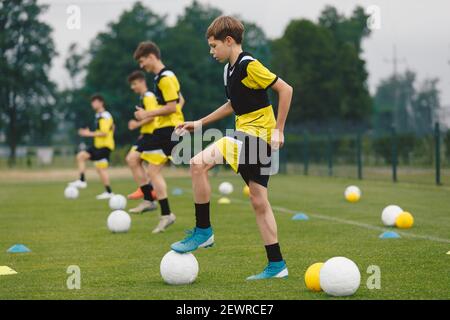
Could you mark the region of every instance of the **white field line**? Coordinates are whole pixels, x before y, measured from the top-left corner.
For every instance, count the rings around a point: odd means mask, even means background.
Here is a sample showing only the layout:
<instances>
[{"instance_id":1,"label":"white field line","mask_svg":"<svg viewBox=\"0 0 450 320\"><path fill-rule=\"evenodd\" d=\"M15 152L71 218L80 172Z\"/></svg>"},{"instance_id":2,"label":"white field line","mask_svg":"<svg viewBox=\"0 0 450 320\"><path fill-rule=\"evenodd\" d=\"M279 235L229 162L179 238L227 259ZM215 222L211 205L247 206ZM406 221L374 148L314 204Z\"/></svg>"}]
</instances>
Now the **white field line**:
<instances>
[{"instance_id":1,"label":"white field line","mask_svg":"<svg viewBox=\"0 0 450 320\"><path fill-rule=\"evenodd\" d=\"M308 215L314 218L331 221L335 222L354 226L371 230L381 231L383 232L390 230L385 228L364 223L358 222L353 220L338 218L326 215L312 213L308 213ZM399 231L396 230L396 232L402 236L406 237L426 240L443 243L450 243L450 239L441 238L428 235L422 235ZM290 209L278 206L272 206L272 209L276 212L281 212L289 214L294 214L299 212ZM233 202L244 203L248 204L250 202L240 199L230 198ZM221 197L223 196L212 192L212 196L217 197ZM192 193L192 191L190 190L187 192Z\"/></svg>"}]
</instances>

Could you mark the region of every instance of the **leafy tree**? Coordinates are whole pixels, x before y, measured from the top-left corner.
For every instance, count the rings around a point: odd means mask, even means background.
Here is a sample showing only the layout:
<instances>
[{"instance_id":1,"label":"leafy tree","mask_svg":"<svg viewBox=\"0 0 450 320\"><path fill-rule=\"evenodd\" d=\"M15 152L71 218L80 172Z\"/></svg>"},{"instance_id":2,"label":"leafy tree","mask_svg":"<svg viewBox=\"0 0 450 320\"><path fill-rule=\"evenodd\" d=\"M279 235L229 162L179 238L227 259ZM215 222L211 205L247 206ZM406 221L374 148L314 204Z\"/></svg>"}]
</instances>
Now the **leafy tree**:
<instances>
[{"instance_id":1,"label":"leafy tree","mask_svg":"<svg viewBox=\"0 0 450 320\"><path fill-rule=\"evenodd\" d=\"M56 54L51 34L52 30L50 26L39 20L39 16L46 11L47 6L37 4L37 0L4 0L0 4L0 64L0 114L7 126L6 135L10 151L10 157L9 161L12 166L15 162L17 145L22 142L37 143L49 142L51 134L55 127L54 118L55 111L52 107L55 102L55 85L47 78L52 59Z\"/></svg>"},{"instance_id":2,"label":"leafy tree","mask_svg":"<svg viewBox=\"0 0 450 320\"><path fill-rule=\"evenodd\" d=\"M141 41L150 40L159 43L165 35L167 27L165 17L161 17L137 1L131 9L123 12L117 22L109 23L107 31L100 33L92 42L89 51L89 61L86 68L86 78L85 83L80 93L83 101L72 111L77 123L85 125L93 123L92 111L89 105L89 96L97 92L104 95L108 110L113 114L116 124L116 132L115 136L118 143L130 143L134 138L135 133L129 131L126 124L133 115L134 107L138 103L138 98L129 88L127 77L131 72L139 68L133 57L134 50Z\"/></svg>"},{"instance_id":3,"label":"leafy tree","mask_svg":"<svg viewBox=\"0 0 450 320\"><path fill-rule=\"evenodd\" d=\"M439 91L437 88L438 79L425 79L417 90L416 73L410 70L406 70L403 74L394 75L381 81L377 89L374 100L375 108L375 127L379 133L388 130L394 126L398 132L414 132L418 134L423 134L432 132L437 111L440 107Z\"/></svg>"},{"instance_id":4,"label":"leafy tree","mask_svg":"<svg viewBox=\"0 0 450 320\"><path fill-rule=\"evenodd\" d=\"M349 18L339 14L334 7L328 7L322 12L318 23L303 19L290 21L282 37L272 42L272 63L275 71L294 86L294 96L289 121L291 125L310 121L317 122L336 120L343 122L362 123L368 124L372 110L372 103L367 86L367 73L364 60L360 57L361 49L361 42L369 33L365 26L366 17L362 8L357 7Z\"/></svg>"}]
</instances>

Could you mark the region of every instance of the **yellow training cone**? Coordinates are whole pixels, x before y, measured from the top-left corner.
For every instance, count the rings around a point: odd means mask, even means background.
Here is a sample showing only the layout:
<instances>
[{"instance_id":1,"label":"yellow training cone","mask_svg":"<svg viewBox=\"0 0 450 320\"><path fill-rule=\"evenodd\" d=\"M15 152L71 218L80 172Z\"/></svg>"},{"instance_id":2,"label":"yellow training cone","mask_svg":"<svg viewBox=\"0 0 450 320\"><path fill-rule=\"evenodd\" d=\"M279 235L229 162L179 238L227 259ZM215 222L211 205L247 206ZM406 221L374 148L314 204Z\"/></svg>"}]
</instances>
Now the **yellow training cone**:
<instances>
[{"instance_id":1,"label":"yellow training cone","mask_svg":"<svg viewBox=\"0 0 450 320\"><path fill-rule=\"evenodd\" d=\"M0 275L10 275L17 274L17 272L10 268L11 267L5 266L0 266Z\"/></svg>"},{"instance_id":2,"label":"yellow training cone","mask_svg":"<svg viewBox=\"0 0 450 320\"><path fill-rule=\"evenodd\" d=\"M218 202L220 204L230 204L231 202L229 198L223 197L219 199Z\"/></svg>"}]
</instances>

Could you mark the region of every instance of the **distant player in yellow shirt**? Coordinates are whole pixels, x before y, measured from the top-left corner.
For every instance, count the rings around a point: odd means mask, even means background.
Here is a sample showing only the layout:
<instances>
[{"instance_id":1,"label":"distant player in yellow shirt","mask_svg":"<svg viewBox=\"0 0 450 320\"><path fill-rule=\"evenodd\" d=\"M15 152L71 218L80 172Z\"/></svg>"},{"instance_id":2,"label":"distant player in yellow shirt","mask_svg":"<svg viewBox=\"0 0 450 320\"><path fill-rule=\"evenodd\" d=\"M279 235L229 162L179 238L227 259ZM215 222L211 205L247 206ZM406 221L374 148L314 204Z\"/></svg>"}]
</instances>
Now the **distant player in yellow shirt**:
<instances>
[{"instance_id":1,"label":"distant player in yellow shirt","mask_svg":"<svg viewBox=\"0 0 450 320\"><path fill-rule=\"evenodd\" d=\"M150 195L153 188L154 188L161 210L161 217L159 223L152 233L158 233L164 231L168 227L175 222L176 216L171 212L168 198L166 182L162 174L162 169L170 158L173 149L178 142L172 140L172 134L176 126L184 122L182 110L182 97L179 83L175 73L167 68L161 60L161 55L159 47L153 42L147 41L139 44L134 54L134 58L142 69L155 75L154 84L154 91L158 104L157 109L153 110L146 110L140 107L135 113L136 119L140 121L147 118L154 118L156 126L151 137L145 144L145 150L141 153L141 158L148 163L148 172L152 184L142 185L141 189L144 195L144 201L137 207L130 210L130 212L140 212L148 207L152 200Z\"/></svg>"},{"instance_id":2,"label":"distant player in yellow shirt","mask_svg":"<svg viewBox=\"0 0 450 320\"><path fill-rule=\"evenodd\" d=\"M79 188L86 188L87 184L85 176L86 165L86 161L90 160L94 162L96 168L102 182L105 187L105 192L99 194L96 198L100 200L104 199L108 199L113 195L107 170L109 162L110 153L115 149L114 134L115 125L111 114L107 111L106 111L104 98L100 95L95 95L91 97L91 106L96 113L95 118L95 131L92 131L88 128L81 128L78 132L81 137L92 137L94 141L94 145L89 148L85 151L80 151L76 157L80 176L79 180L70 183L69 185Z\"/></svg>"},{"instance_id":3,"label":"distant player in yellow shirt","mask_svg":"<svg viewBox=\"0 0 450 320\"><path fill-rule=\"evenodd\" d=\"M138 186L137 190L128 195L128 199L135 200L144 198L144 195L140 187L141 186L150 183L146 172L143 166L142 152L147 151L145 150L146 142L151 139L151 137L157 125L157 118L152 117L148 117L142 120L130 120L128 124L129 130L135 130L140 128L140 135L138 139L127 155L126 160L128 165L132 171L134 180L135 180ZM132 90L140 96L140 102L138 107L147 111L156 110L158 107L158 102L155 94L148 90L148 88L144 72L140 71L134 71L128 76L128 81ZM153 189L150 196L154 199L156 199L156 195ZM184 103L184 100L181 96L180 106L183 107ZM151 210L152 206L146 209Z\"/></svg>"}]
</instances>

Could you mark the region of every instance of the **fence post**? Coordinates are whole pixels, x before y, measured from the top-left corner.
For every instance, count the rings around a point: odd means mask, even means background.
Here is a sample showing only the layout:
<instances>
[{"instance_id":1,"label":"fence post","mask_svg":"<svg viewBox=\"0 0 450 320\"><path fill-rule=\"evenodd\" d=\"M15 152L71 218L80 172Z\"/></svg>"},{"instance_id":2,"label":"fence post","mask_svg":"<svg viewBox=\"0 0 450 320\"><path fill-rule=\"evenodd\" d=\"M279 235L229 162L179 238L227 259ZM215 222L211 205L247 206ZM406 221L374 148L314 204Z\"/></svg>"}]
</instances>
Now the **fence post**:
<instances>
[{"instance_id":1,"label":"fence post","mask_svg":"<svg viewBox=\"0 0 450 320\"><path fill-rule=\"evenodd\" d=\"M392 174L393 182L397 182L397 173L398 157L397 140L396 131L395 127L392 127Z\"/></svg>"},{"instance_id":2,"label":"fence post","mask_svg":"<svg viewBox=\"0 0 450 320\"><path fill-rule=\"evenodd\" d=\"M309 142L308 133L305 129L304 134L304 171L304 175L308 175L309 167Z\"/></svg>"},{"instance_id":3,"label":"fence post","mask_svg":"<svg viewBox=\"0 0 450 320\"><path fill-rule=\"evenodd\" d=\"M440 153L440 145L441 141L440 136L440 127L438 122L436 122L435 125L435 166L436 170L435 175L436 173L436 183L437 185L441 185L441 173L440 169L441 165Z\"/></svg>"},{"instance_id":4,"label":"fence post","mask_svg":"<svg viewBox=\"0 0 450 320\"><path fill-rule=\"evenodd\" d=\"M362 132L358 131L357 136L357 157L358 175L358 179L361 180L363 179L362 170L362 142L361 133Z\"/></svg>"},{"instance_id":5,"label":"fence post","mask_svg":"<svg viewBox=\"0 0 450 320\"><path fill-rule=\"evenodd\" d=\"M331 176L333 175L333 159L332 141L332 137L331 130L328 130L328 175Z\"/></svg>"}]
</instances>

